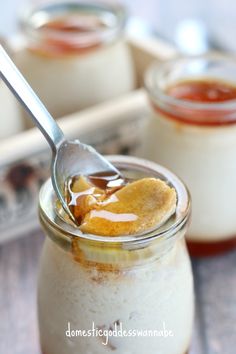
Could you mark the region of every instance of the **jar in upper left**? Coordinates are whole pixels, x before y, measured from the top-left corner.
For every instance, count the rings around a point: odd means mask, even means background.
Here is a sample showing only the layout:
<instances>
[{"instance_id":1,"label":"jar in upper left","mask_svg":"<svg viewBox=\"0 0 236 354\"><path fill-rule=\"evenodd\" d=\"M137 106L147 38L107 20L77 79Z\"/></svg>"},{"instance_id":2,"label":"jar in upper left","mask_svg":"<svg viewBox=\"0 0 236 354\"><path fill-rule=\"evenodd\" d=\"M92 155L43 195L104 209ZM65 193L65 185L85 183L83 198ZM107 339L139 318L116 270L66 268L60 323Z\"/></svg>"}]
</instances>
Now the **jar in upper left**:
<instances>
[{"instance_id":1,"label":"jar in upper left","mask_svg":"<svg viewBox=\"0 0 236 354\"><path fill-rule=\"evenodd\" d=\"M42 6L29 11L24 17L22 24L24 35L24 48L17 53L16 63L33 88L42 100L52 115L57 118L71 113L125 93L133 89L135 85L135 79L131 54L123 36L126 19L126 11L121 5L107 4L96 2L85 2L55 3ZM27 118L26 125L31 124Z\"/></svg>"}]
</instances>

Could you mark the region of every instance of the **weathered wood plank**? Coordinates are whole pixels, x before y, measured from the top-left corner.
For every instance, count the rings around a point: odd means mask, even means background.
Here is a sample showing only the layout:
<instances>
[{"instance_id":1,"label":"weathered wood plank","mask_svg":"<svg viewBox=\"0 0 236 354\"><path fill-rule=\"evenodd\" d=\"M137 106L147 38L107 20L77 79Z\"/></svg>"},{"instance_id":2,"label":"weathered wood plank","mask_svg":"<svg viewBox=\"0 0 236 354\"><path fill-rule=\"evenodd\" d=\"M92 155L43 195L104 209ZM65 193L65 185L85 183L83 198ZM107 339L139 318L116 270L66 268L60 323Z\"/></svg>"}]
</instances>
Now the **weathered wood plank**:
<instances>
[{"instance_id":1,"label":"weathered wood plank","mask_svg":"<svg viewBox=\"0 0 236 354\"><path fill-rule=\"evenodd\" d=\"M236 338L236 251L234 251L221 256L199 260L194 262L194 269L196 284L197 298L201 305L201 316L202 314L201 325L202 339L205 346L204 353L202 354L235 354Z\"/></svg>"},{"instance_id":2,"label":"weathered wood plank","mask_svg":"<svg viewBox=\"0 0 236 354\"><path fill-rule=\"evenodd\" d=\"M6 244L0 247L0 282L1 286L0 295L0 354L39 354L38 336L36 314L36 293L37 271L39 256L43 238L38 231L35 235L31 235L21 239Z\"/></svg>"}]
</instances>

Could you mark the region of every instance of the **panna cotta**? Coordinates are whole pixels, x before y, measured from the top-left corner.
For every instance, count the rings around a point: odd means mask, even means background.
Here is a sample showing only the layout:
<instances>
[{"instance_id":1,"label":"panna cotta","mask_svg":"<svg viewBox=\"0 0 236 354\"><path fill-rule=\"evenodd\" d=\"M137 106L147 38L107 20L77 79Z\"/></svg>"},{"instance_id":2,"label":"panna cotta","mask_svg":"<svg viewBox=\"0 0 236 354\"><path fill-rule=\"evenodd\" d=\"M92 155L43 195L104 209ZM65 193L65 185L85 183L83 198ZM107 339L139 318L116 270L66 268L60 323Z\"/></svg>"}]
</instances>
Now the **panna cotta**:
<instances>
[{"instance_id":1,"label":"panna cotta","mask_svg":"<svg viewBox=\"0 0 236 354\"><path fill-rule=\"evenodd\" d=\"M148 158L166 166L183 179L190 191L192 198L192 220L187 235L187 240L192 255L211 255L231 248L236 246L236 220L234 211L236 207L236 190L235 186L236 174L236 166L234 159L236 144L236 62L228 57L221 55L207 55L194 58L177 59L166 63L155 65L146 73L146 84L152 107L152 116L149 123L147 142L147 154Z\"/></svg>"},{"instance_id":2,"label":"panna cotta","mask_svg":"<svg viewBox=\"0 0 236 354\"><path fill-rule=\"evenodd\" d=\"M146 353L185 354L189 347L191 337L193 317L193 284L191 267L184 240L190 209L188 194L183 184L170 172L158 165L137 158L116 156L109 159L125 176L125 184L105 188L93 177L83 176L73 177L67 187L68 204L76 219L78 224L73 226L58 210L54 193L50 180L43 187L40 194L40 220L47 236L42 254L38 287L38 311L41 347L44 354L80 354L125 353L142 354Z\"/></svg>"},{"instance_id":3,"label":"panna cotta","mask_svg":"<svg viewBox=\"0 0 236 354\"><path fill-rule=\"evenodd\" d=\"M124 40L123 34L126 18L126 12L121 6L94 2L76 2L64 3L46 5L33 10L25 16L23 23L23 29L25 36L25 47L18 51L15 62L54 118L58 118L123 94L133 89L135 85L133 63L129 49ZM31 122L26 118L26 125L31 127Z\"/></svg>"}]
</instances>

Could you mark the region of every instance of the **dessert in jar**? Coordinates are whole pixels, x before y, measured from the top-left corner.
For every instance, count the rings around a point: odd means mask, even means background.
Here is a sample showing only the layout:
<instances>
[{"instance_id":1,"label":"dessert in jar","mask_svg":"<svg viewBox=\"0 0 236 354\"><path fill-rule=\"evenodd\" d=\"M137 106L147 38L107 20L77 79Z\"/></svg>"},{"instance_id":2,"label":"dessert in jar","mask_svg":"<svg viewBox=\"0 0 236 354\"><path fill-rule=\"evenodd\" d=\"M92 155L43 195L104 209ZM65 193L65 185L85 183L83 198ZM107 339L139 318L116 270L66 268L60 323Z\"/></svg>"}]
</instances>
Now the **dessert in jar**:
<instances>
[{"instance_id":1,"label":"dessert in jar","mask_svg":"<svg viewBox=\"0 0 236 354\"><path fill-rule=\"evenodd\" d=\"M192 198L192 220L187 235L187 240L191 254L198 256L211 255L236 247L236 189L235 185L236 173L235 153L236 145L236 61L228 56L215 54L209 54L197 57L175 59L160 65L153 65L146 74L146 85L152 108L152 113L148 133L147 157L169 168L184 180L190 191Z\"/></svg>"},{"instance_id":2,"label":"dessert in jar","mask_svg":"<svg viewBox=\"0 0 236 354\"><path fill-rule=\"evenodd\" d=\"M68 184L69 197L68 202L79 226L73 226L59 211L50 180L43 186L40 193L40 218L42 226L47 236L42 253L38 287L38 311L41 347L44 354L76 354L129 353L142 354L147 353L186 354L190 344L193 316L193 285L191 267L184 239L189 216L189 196L182 182L167 170L151 162L131 157L114 156L109 159L122 173L126 181L126 185L110 187L109 176L80 176L72 179ZM85 335L78 334L84 330Z\"/></svg>"},{"instance_id":3,"label":"dessert in jar","mask_svg":"<svg viewBox=\"0 0 236 354\"><path fill-rule=\"evenodd\" d=\"M106 4L98 2L72 2L66 3L61 2L42 6L33 10L27 14L22 22L25 39L25 47L17 53L15 62L55 119L125 93L133 89L135 84L133 65L130 51L123 38L123 32L126 20L126 11L119 5ZM25 124L30 124L27 119Z\"/></svg>"}]
</instances>

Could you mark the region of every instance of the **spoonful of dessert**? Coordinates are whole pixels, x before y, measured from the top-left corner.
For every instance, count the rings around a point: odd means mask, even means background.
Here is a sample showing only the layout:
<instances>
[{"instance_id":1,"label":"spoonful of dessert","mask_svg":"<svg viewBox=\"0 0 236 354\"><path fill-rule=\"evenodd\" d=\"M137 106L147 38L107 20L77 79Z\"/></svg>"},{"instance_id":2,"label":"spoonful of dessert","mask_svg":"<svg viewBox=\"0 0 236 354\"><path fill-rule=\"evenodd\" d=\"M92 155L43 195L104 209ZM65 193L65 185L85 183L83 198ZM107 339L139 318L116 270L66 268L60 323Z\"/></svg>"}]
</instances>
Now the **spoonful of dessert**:
<instances>
[{"instance_id":1,"label":"spoonful of dessert","mask_svg":"<svg viewBox=\"0 0 236 354\"><path fill-rule=\"evenodd\" d=\"M51 175L52 183L57 196L61 203L63 208L75 224L77 224L76 219L72 213L65 199L64 190L66 180L73 175L80 173L84 175L90 175L107 172L105 173L110 176L110 183L116 185L123 184L123 179L120 172L106 159L90 146L82 143L78 140L70 141L66 139L62 131L56 122L17 68L1 45L0 48L0 76L24 108L30 115L32 119L46 138L52 150Z\"/></svg>"}]
</instances>

